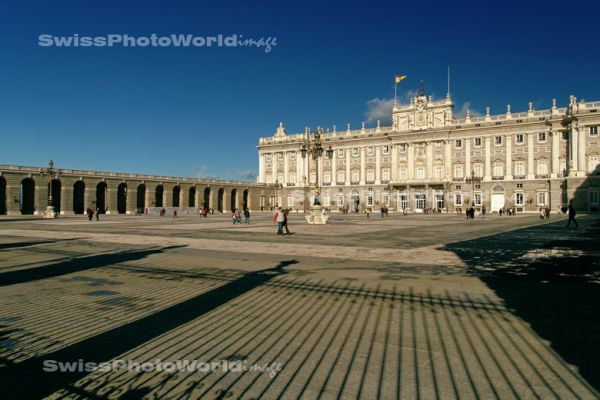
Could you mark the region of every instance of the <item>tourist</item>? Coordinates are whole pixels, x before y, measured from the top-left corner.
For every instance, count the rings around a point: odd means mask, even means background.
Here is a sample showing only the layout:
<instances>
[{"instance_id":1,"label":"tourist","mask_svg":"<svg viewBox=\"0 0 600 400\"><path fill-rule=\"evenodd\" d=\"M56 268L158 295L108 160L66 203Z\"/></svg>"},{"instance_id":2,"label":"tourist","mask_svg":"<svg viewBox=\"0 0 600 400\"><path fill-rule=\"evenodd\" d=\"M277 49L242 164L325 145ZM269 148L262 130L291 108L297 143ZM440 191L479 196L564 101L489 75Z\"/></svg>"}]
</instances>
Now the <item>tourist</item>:
<instances>
[{"instance_id":1,"label":"tourist","mask_svg":"<svg viewBox=\"0 0 600 400\"><path fill-rule=\"evenodd\" d=\"M250 212L248 208L246 207L244 210L244 224L250 224Z\"/></svg>"},{"instance_id":2,"label":"tourist","mask_svg":"<svg viewBox=\"0 0 600 400\"><path fill-rule=\"evenodd\" d=\"M568 214L568 220L567 227L569 227L572 221L573 222L575 223L575 227L578 227L578 224L575 218L576 214L576 211L573 205L573 201L572 199L569 203L567 214Z\"/></svg>"},{"instance_id":3,"label":"tourist","mask_svg":"<svg viewBox=\"0 0 600 400\"><path fill-rule=\"evenodd\" d=\"M236 210L234 209L233 208L231 216L232 220L232 223L235 225L237 222L236 214Z\"/></svg>"},{"instance_id":4,"label":"tourist","mask_svg":"<svg viewBox=\"0 0 600 400\"><path fill-rule=\"evenodd\" d=\"M173 218L176 218L177 216L177 210L173 210Z\"/></svg>"},{"instance_id":5,"label":"tourist","mask_svg":"<svg viewBox=\"0 0 600 400\"><path fill-rule=\"evenodd\" d=\"M381 219L384 219L385 209L386 208L382 207L380 209Z\"/></svg>"},{"instance_id":6,"label":"tourist","mask_svg":"<svg viewBox=\"0 0 600 400\"><path fill-rule=\"evenodd\" d=\"M86 211L86 212L88 216L89 221L91 222L93 218L94 212L92 209L93 208L88 207Z\"/></svg>"},{"instance_id":7,"label":"tourist","mask_svg":"<svg viewBox=\"0 0 600 400\"><path fill-rule=\"evenodd\" d=\"M547 206L544 210L545 214L545 218L548 219L550 218L550 208Z\"/></svg>"},{"instance_id":8,"label":"tourist","mask_svg":"<svg viewBox=\"0 0 600 400\"><path fill-rule=\"evenodd\" d=\"M283 210L284 219L283 226L285 229L285 234L291 234L288 227L288 219L289 209L284 209L286 210Z\"/></svg>"},{"instance_id":9,"label":"tourist","mask_svg":"<svg viewBox=\"0 0 600 400\"><path fill-rule=\"evenodd\" d=\"M539 213L539 218L541 219L545 219L545 212L544 208L541 208L540 206Z\"/></svg>"},{"instance_id":10,"label":"tourist","mask_svg":"<svg viewBox=\"0 0 600 400\"><path fill-rule=\"evenodd\" d=\"M95 212L96 217L96 221L100 221L99 220L100 209L96 207Z\"/></svg>"},{"instance_id":11,"label":"tourist","mask_svg":"<svg viewBox=\"0 0 600 400\"><path fill-rule=\"evenodd\" d=\"M277 207L274 213L273 222L273 223L277 223L277 235L282 235L283 233L283 226L285 219L285 217L281 208L282 207Z\"/></svg>"},{"instance_id":12,"label":"tourist","mask_svg":"<svg viewBox=\"0 0 600 400\"><path fill-rule=\"evenodd\" d=\"M237 208L234 213L235 213L235 217L236 221L237 224L241 224L241 209Z\"/></svg>"}]
</instances>

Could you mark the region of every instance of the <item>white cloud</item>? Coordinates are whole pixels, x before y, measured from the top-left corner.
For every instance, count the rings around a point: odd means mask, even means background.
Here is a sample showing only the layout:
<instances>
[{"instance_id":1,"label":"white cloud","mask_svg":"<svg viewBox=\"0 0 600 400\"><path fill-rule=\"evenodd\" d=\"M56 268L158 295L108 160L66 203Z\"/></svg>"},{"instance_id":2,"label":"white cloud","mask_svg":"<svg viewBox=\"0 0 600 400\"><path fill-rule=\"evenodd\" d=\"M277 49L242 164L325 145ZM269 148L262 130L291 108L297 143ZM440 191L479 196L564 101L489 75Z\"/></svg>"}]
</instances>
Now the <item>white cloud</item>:
<instances>
[{"instance_id":1,"label":"white cloud","mask_svg":"<svg viewBox=\"0 0 600 400\"><path fill-rule=\"evenodd\" d=\"M374 123L378 120L380 120L382 125L390 125L392 122L391 118L392 114L392 109L394 101L394 98L373 98L375 99L368 100L366 104L368 110L365 112L366 122L370 124ZM408 91L403 91L398 95L397 100L401 107L409 104L411 98L415 97L417 93L417 90L406 90Z\"/></svg>"},{"instance_id":2,"label":"white cloud","mask_svg":"<svg viewBox=\"0 0 600 400\"><path fill-rule=\"evenodd\" d=\"M462 104L462 105L459 111L455 111L453 114L454 118L458 119L462 119L466 117L466 113L468 109L470 112L470 116L473 117L478 117L482 115L481 113L475 110L471 109L471 101L467 101Z\"/></svg>"}]
</instances>

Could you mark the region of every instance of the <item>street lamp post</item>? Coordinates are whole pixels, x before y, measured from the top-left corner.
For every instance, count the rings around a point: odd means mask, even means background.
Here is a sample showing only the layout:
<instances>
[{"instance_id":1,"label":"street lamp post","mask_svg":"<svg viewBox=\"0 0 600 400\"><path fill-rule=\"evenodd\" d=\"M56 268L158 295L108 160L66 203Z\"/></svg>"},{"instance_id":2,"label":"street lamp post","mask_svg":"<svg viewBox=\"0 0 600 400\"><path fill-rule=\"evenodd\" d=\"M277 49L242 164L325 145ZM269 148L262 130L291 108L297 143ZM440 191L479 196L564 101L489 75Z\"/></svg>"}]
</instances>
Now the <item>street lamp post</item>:
<instances>
[{"instance_id":1,"label":"street lamp post","mask_svg":"<svg viewBox=\"0 0 600 400\"><path fill-rule=\"evenodd\" d=\"M481 182L482 180L481 176L476 176L475 172L472 169L470 177L466 177L465 182L468 183L466 184L471 183L471 200L472 206L475 206L474 197L474 186L476 182Z\"/></svg>"},{"instance_id":2,"label":"street lamp post","mask_svg":"<svg viewBox=\"0 0 600 400\"><path fill-rule=\"evenodd\" d=\"M321 140L323 130L319 127L315 132L308 132L300 148L302 158L306 159L309 154L316 163L315 188L314 187L315 192L314 201L311 207L311 214L306 216L306 218L309 224L325 224L328 218L323 212L320 201L320 193L321 191L319 183L319 160L325 151L327 158L331 160L333 157L333 150L330 145L327 150L324 150ZM310 178L310 162L309 160L308 169L308 175ZM305 190L306 188L306 180L305 183Z\"/></svg>"},{"instance_id":3,"label":"street lamp post","mask_svg":"<svg viewBox=\"0 0 600 400\"><path fill-rule=\"evenodd\" d=\"M48 202L45 213L44 218L56 218L57 214L54 209L53 203L52 186L52 181L58 178L58 170L54 168L53 160L49 160L48 168L42 170L41 175L44 176L48 176Z\"/></svg>"}]
</instances>

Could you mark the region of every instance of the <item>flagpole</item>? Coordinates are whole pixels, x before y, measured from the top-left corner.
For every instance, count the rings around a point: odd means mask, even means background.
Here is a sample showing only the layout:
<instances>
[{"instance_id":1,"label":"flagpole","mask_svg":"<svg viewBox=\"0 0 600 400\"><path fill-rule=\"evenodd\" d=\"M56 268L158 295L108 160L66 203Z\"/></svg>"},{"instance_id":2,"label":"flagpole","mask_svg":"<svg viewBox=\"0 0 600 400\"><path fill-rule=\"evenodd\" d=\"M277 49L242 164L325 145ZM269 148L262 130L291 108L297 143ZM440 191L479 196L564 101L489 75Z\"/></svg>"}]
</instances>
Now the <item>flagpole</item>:
<instances>
[{"instance_id":1,"label":"flagpole","mask_svg":"<svg viewBox=\"0 0 600 400\"><path fill-rule=\"evenodd\" d=\"M397 102L397 84L395 79L395 88L394 103L395 105Z\"/></svg>"}]
</instances>

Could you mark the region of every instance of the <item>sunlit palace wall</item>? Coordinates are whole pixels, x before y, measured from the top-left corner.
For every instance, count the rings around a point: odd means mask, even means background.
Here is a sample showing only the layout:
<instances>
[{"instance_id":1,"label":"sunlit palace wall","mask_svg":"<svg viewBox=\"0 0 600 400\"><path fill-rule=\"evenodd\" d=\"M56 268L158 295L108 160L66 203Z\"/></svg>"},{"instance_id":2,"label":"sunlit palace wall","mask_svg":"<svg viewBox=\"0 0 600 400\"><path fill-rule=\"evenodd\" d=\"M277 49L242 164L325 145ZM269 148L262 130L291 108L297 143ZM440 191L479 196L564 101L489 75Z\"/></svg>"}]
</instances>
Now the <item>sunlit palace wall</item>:
<instances>
[{"instance_id":1,"label":"sunlit palace wall","mask_svg":"<svg viewBox=\"0 0 600 400\"><path fill-rule=\"evenodd\" d=\"M0 214L42 214L51 201L56 211L62 214L83 214L88 207L107 214L134 214L136 209L145 212L148 208L151 212L163 207L172 212L175 208L181 213L195 213L202 207L211 208L215 211L228 212L233 209L247 207L252 210L258 210L261 196L268 197L271 189L266 185L250 182L174 177L55 168L49 172L48 167L32 167L9 165L0 165Z\"/></svg>"},{"instance_id":2,"label":"sunlit palace wall","mask_svg":"<svg viewBox=\"0 0 600 400\"><path fill-rule=\"evenodd\" d=\"M334 212L346 206L352 211L378 210L384 205L391 211L425 212L429 209L444 212L454 212L473 205L478 209L485 207L489 211L513 207L519 212L533 212L549 206L553 212L572 201L578 210L596 212L600 206L599 146L600 102L587 102L571 96L566 107L558 107L555 99L550 109L536 110L530 102L528 111L512 112L510 104L503 114L491 115L488 107L484 116L474 116L467 111L463 118L458 119L453 116L453 103L451 97L435 101L422 90L406 105L395 104L391 113L392 126L362 127L357 130L332 128L326 129L322 136L323 148L333 147L333 158L322 157L318 164L309 157L302 159L300 149L310 130L296 134L288 134L281 123L273 136L260 138L258 146L259 166L258 182L279 186L275 197L267 199L263 207L277 204L305 211L312 203L317 175L321 193L321 204Z\"/></svg>"}]
</instances>

